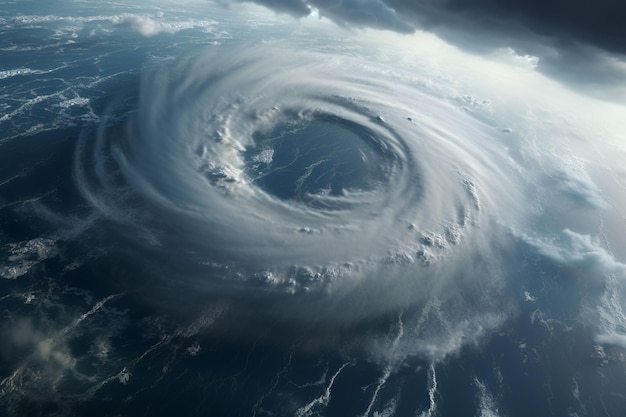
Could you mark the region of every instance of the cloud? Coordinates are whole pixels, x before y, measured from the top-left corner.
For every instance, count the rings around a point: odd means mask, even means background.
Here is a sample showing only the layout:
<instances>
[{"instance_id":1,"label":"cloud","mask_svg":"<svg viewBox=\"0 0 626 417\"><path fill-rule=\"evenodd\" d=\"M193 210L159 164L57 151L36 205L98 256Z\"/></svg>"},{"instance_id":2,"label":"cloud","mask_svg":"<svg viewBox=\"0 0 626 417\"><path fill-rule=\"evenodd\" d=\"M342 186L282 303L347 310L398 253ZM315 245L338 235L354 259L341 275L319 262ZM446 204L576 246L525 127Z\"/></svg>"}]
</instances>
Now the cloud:
<instances>
[{"instance_id":1,"label":"cloud","mask_svg":"<svg viewBox=\"0 0 626 417\"><path fill-rule=\"evenodd\" d=\"M159 33L165 29L163 26L153 19L148 17L135 15L124 15L112 18L112 23L117 26L126 26L135 30L144 36L153 36Z\"/></svg>"},{"instance_id":2,"label":"cloud","mask_svg":"<svg viewBox=\"0 0 626 417\"><path fill-rule=\"evenodd\" d=\"M577 40L598 46L604 49L616 52L626 52L626 46L623 41L626 37L626 28L621 17L626 16L626 3L609 0L602 0L595 2L576 0L572 1L554 0L539 1L533 0L454 0L432 1L388 0L390 5L398 11L425 15L433 22L447 23L454 19L466 25L471 25L471 20L476 25L487 25L503 28L517 25L527 28L538 35Z\"/></svg>"},{"instance_id":3,"label":"cloud","mask_svg":"<svg viewBox=\"0 0 626 417\"><path fill-rule=\"evenodd\" d=\"M560 47L551 54L544 55L538 65L537 69L548 76L557 77L564 82L576 85L582 90L591 95L606 99L616 99L622 102L626 94L626 58L622 55L609 52L596 47L580 43L574 44L570 43ZM610 85L610 89L605 88Z\"/></svg>"},{"instance_id":4,"label":"cloud","mask_svg":"<svg viewBox=\"0 0 626 417\"><path fill-rule=\"evenodd\" d=\"M626 53L626 28L622 17L626 15L626 3L610 0L602 0L595 2L576 0L572 1L554 0L539 1L515 0L443 0L439 1L429 0L414 1L410 0L385 0L387 6L394 10L398 15L419 25L438 26L462 25L468 27L485 27L507 31L517 26L525 28L539 35L584 42L612 52ZM365 8L368 3L361 3Z\"/></svg>"},{"instance_id":5,"label":"cloud","mask_svg":"<svg viewBox=\"0 0 626 417\"><path fill-rule=\"evenodd\" d=\"M626 350L626 335L615 333L610 333L608 334L598 335L596 338L596 342L605 345L612 345L621 347Z\"/></svg>"},{"instance_id":6,"label":"cloud","mask_svg":"<svg viewBox=\"0 0 626 417\"><path fill-rule=\"evenodd\" d=\"M526 237L522 238L528 243L534 247L539 253L557 264L565 267L574 268L581 272L584 282L597 287L594 289L587 285L583 285L585 295L581 300L580 318L595 331L595 343L626 348L626 306L624 302L626 295L624 287L626 276L626 265L617 260L609 250L605 248L599 240L587 235L581 234L565 229L562 236L558 241Z\"/></svg>"},{"instance_id":7,"label":"cloud","mask_svg":"<svg viewBox=\"0 0 626 417\"><path fill-rule=\"evenodd\" d=\"M70 352L63 334L54 334L54 332L47 332L36 327L32 319L28 318L20 318L5 324L1 332L3 341L0 345L0 357L4 356L13 359L24 358L22 362L8 379L18 379L25 374L30 366L36 366L40 374L39 378L43 378L44 373L52 379L56 378L65 370L72 368L75 363L75 359ZM0 382L0 387L5 384L7 380Z\"/></svg>"},{"instance_id":8,"label":"cloud","mask_svg":"<svg viewBox=\"0 0 626 417\"><path fill-rule=\"evenodd\" d=\"M418 30L426 30L463 49L487 55L497 49L514 48L516 55L537 57L532 63L541 72L570 84L582 83L588 92L602 96L608 94L594 91L600 85L609 85L615 81L626 80L626 26L620 17L626 16L626 3L612 0L602 0L595 2L552 0L541 1L511 0L263 0L249 0L280 13L286 13L298 18L314 14L327 18L344 27L355 27L384 29L402 33L412 33ZM608 74L609 79L601 77Z\"/></svg>"},{"instance_id":9,"label":"cloud","mask_svg":"<svg viewBox=\"0 0 626 417\"><path fill-rule=\"evenodd\" d=\"M311 12L311 8L306 1L300 0L256 0L254 2L262 5L281 13L285 13L297 18L307 17Z\"/></svg>"},{"instance_id":10,"label":"cloud","mask_svg":"<svg viewBox=\"0 0 626 417\"><path fill-rule=\"evenodd\" d=\"M622 277L626 276L626 265L616 260L610 252L603 248L599 241L588 235L580 234L565 228L563 232L563 238L559 241L553 241L526 236L522 238L532 246L537 249L539 253L558 264L569 267L588 269L600 269L603 273L616 274Z\"/></svg>"},{"instance_id":11,"label":"cloud","mask_svg":"<svg viewBox=\"0 0 626 417\"><path fill-rule=\"evenodd\" d=\"M587 173L585 167L586 161L570 157L561 157L555 159L555 168L552 177L556 184L563 192L579 202L594 208L607 208L608 204L601 191Z\"/></svg>"},{"instance_id":12,"label":"cloud","mask_svg":"<svg viewBox=\"0 0 626 417\"><path fill-rule=\"evenodd\" d=\"M363 26L387 29L403 33L409 33L415 31L415 26L411 22L404 19L387 3L383 0L344 0L340 1L316 0L314 7L319 10L320 16L324 16L339 23L347 22L352 25Z\"/></svg>"},{"instance_id":13,"label":"cloud","mask_svg":"<svg viewBox=\"0 0 626 417\"><path fill-rule=\"evenodd\" d=\"M147 37L153 36L163 33L176 33L182 30L195 29L202 29L208 32L212 30L216 23L212 20L185 19L181 20L170 19L162 13L150 14L140 14L123 13L118 15L74 16L59 16L55 15L37 16L19 16L11 20L19 26L38 24L55 24L55 30L68 31L75 35L76 26L94 25L98 27L104 24L122 28L129 28ZM0 71L0 79L14 76L40 72L25 68L16 70Z\"/></svg>"},{"instance_id":14,"label":"cloud","mask_svg":"<svg viewBox=\"0 0 626 417\"><path fill-rule=\"evenodd\" d=\"M215 22L190 19L192 20L172 21L164 19L162 15L158 14L153 16L132 14L120 14L122 15L112 16L107 18L113 26L120 27L127 27L146 37L154 36L163 33L175 33L182 30L197 28L201 28L205 30L210 30Z\"/></svg>"},{"instance_id":15,"label":"cloud","mask_svg":"<svg viewBox=\"0 0 626 417\"><path fill-rule=\"evenodd\" d=\"M0 248L0 253L6 254L6 261L0 264L0 278L13 279L18 278L26 274L33 268L47 259L55 257L58 253L55 240L44 238L37 238L32 240L15 243L9 243Z\"/></svg>"}]
</instances>

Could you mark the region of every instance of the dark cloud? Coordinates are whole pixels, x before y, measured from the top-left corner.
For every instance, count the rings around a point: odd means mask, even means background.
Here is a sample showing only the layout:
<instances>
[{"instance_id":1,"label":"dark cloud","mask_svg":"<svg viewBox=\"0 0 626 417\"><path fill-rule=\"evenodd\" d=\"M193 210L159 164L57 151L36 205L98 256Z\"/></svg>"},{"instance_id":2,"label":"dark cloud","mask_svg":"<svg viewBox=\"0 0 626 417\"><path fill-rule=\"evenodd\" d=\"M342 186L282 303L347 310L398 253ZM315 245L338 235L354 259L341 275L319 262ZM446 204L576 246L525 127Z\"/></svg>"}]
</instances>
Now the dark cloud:
<instances>
[{"instance_id":1,"label":"dark cloud","mask_svg":"<svg viewBox=\"0 0 626 417\"><path fill-rule=\"evenodd\" d=\"M348 25L363 26L377 28L388 29L402 33L410 33L416 30L414 23L402 17L390 6L386 0L313 0L310 4L318 10L321 16L327 17L336 22L342 25Z\"/></svg>"},{"instance_id":2,"label":"dark cloud","mask_svg":"<svg viewBox=\"0 0 626 417\"><path fill-rule=\"evenodd\" d=\"M537 69L541 72L564 83L575 86L581 91L603 99L616 101L623 104L626 99L626 58L622 55L616 55L588 45L578 43L574 45L570 43L566 45L558 45L555 53L542 56Z\"/></svg>"},{"instance_id":3,"label":"dark cloud","mask_svg":"<svg viewBox=\"0 0 626 417\"><path fill-rule=\"evenodd\" d=\"M468 17L477 18L484 16L488 16L492 19L517 21L539 34L544 35L569 38L590 43L594 45L613 52L626 52L626 26L624 22L626 15L626 3L620 0L598 0L592 1L572 0L448 0L443 3L447 11L457 13L465 13ZM398 0L399 4L411 5L405 0Z\"/></svg>"},{"instance_id":4,"label":"dark cloud","mask_svg":"<svg viewBox=\"0 0 626 417\"><path fill-rule=\"evenodd\" d=\"M404 33L411 33L417 30L426 30L463 49L482 54L504 47L514 48L517 53L537 56L540 61L538 70L565 83L590 85L594 88L600 85L609 86L616 81L621 82L626 79L626 67L614 64L626 62L626 0L596 0L592 1L574 0L250 0L280 12L299 17L309 15L314 8L320 16L328 18L341 26L378 28Z\"/></svg>"},{"instance_id":5,"label":"dark cloud","mask_svg":"<svg viewBox=\"0 0 626 417\"><path fill-rule=\"evenodd\" d=\"M307 2L303 0L254 0L254 2L262 5L281 13L289 14L295 17L299 18L307 16L311 13L311 9Z\"/></svg>"},{"instance_id":6,"label":"dark cloud","mask_svg":"<svg viewBox=\"0 0 626 417\"><path fill-rule=\"evenodd\" d=\"M301 18L310 15L313 9L317 10L321 16L325 17L344 27L367 27L392 30L402 33L412 33L417 29L414 23L399 16L393 8L387 4L385 0L242 0L253 2L269 8L279 13L285 13L297 18Z\"/></svg>"},{"instance_id":7,"label":"dark cloud","mask_svg":"<svg viewBox=\"0 0 626 417\"><path fill-rule=\"evenodd\" d=\"M319 10L320 14L329 18L341 25L377 27L406 33L423 27L431 29L450 25L458 29L465 28L473 28L505 31L522 26L539 35L561 38L570 38L577 41L581 41L615 53L626 53L626 2L619 0L597 0L593 1L573 0L253 0L279 12L284 12L300 17L309 14L311 8Z\"/></svg>"}]
</instances>

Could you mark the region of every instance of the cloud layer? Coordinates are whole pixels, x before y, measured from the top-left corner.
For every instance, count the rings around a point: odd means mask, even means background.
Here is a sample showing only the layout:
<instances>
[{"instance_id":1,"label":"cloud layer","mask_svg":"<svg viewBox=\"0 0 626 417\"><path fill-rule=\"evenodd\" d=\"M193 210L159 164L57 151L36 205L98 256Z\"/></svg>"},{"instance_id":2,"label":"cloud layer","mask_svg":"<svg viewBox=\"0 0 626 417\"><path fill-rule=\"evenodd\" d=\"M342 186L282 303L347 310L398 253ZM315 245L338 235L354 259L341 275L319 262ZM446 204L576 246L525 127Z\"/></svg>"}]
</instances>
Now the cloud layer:
<instances>
[{"instance_id":1,"label":"cloud layer","mask_svg":"<svg viewBox=\"0 0 626 417\"><path fill-rule=\"evenodd\" d=\"M464 1L460 0L361 0L330 1L326 0L250 0L280 13L286 13L299 18L315 13L345 27L384 29L406 34L421 30L432 32L449 42L464 49L483 54L502 48L512 48L523 55L539 57L538 70L563 82L579 87L592 94L607 98L611 95L601 91L603 86L626 83L626 28L622 17L626 16L626 4L612 0L594 2L550 0L541 2L537 1L509 0L505 1L485 0Z\"/></svg>"},{"instance_id":2,"label":"cloud layer","mask_svg":"<svg viewBox=\"0 0 626 417\"><path fill-rule=\"evenodd\" d=\"M509 0L505 1L485 0L462 1L456 0L428 1L389 0L341 1L315 0L256 0L256 2L272 9L299 17L308 16L314 8L318 10L320 15L327 17L342 25L376 27L402 32L411 32L421 28L433 28L444 26L509 31L522 27L539 35L555 37L567 41L582 41L613 52L626 52L626 28L621 17L626 15L626 5L617 1L607 0L594 2L576 1L565 2L560 0L536 1Z\"/></svg>"}]
</instances>

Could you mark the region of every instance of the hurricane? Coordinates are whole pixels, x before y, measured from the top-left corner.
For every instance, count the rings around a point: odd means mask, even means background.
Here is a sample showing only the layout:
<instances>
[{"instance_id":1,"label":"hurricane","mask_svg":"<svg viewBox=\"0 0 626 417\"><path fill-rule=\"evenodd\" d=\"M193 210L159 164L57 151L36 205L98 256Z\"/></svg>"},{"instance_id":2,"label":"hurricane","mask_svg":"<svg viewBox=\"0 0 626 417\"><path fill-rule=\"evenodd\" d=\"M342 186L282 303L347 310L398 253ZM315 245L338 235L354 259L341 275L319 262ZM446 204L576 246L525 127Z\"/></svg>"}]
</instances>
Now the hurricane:
<instances>
[{"instance_id":1,"label":"hurricane","mask_svg":"<svg viewBox=\"0 0 626 417\"><path fill-rule=\"evenodd\" d=\"M186 270L179 284L237 299L250 297L273 303L272 314L287 315L292 319L323 318L332 326L401 308L414 308L436 294L445 295L451 285L484 285L488 291L498 279L483 271L471 258L495 250L491 235L511 212L516 184L508 182L502 149L488 148L488 132L477 123L432 98L400 77L381 77L383 69L321 54L279 54L270 50L212 53L158 69L142 78L136 111L119 124L105 119L93 137L85 134L76 152L76 182L83 195L106 219L124 227L124 233L136 245L150 247L147 255ZM454 267L462 258L468 262L463 274ZM367 312L359 312L355 305L370 302Z\"/></svg>"},{"instance_id":2,"label":"hurricane","mask_svg":"<svg viewBox=\"0 0 626 417\"><path fill-rule=\"evenodd\" d=\"M620 74L621 59L600 36L584 47L559 43L547 32L521 32L517 40L498 25L482 33L464 19L472 15L472 6L448 27L453 11L443 4L435 15L401 2L326 5L259 2L279 14L245 2L237 10L190 1L179 7L160 0L151 6L76 4L58 11L25 4L0 14L5 40L0 46L0 147L0 416L86 415L407 416L618 416L624 405L626 330L626 242L624 238L624 106L609 79L585 79L586 71ZM596 59L573 69L567 64L575 52ZM522 12L515 20L521 27L542 21ZM566 24L554 18L562 36L576 37ZM485 10L485 22L504 12Z\"/></svg>"}]
</instances>

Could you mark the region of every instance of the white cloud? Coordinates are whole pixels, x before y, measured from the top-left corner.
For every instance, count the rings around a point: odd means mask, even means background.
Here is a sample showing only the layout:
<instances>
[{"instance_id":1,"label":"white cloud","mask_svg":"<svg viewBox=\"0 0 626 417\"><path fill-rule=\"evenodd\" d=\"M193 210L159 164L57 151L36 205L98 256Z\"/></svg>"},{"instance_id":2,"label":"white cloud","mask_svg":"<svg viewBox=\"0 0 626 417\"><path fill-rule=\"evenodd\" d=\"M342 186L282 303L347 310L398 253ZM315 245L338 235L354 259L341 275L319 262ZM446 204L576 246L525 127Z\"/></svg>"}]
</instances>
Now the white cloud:
<instances>
[{"instance_id":1,"label":"white cloud","mask_svg":"<svg viewBox=\"0 0 626 417\"><path fill-rule=\"evenodd\" d=\"M506 48L500 48L494 51L491 55L494 60L501 62L510 64L524 68L532 70L536 69L539 63L540 58L536 56L527 54L520 54L513 48L508 47Z\"/></svg>"},{"instance_id":2,"label":"white cloud","mask_svg":"<svg viewBox=\"0 0 626 417\"><path fill-rule=\"evenodd\" d=\"M134 15L123 15L112 18L112 23L117 26L127 26L135 30L144 36L153 36L163 31L170 31L168 27L160 23L149 17Z\"/></svg>"},{"instance_id":3,"label":"white cloud","mask_svg":"<svg viewBox=\"0 0 626 417\"><path fill-rule=\"evenodd\" d=\"M115 26L128 27L136 31L142 35L148 37L157 35L162 32L169 33L175 33L181 30L196 28L209 28L216 22L208 21L189 20L179 21L166 21L163 14L160 13L154 16L130 14L125 14L110 17L110 22Z\"/></svg>"},{"instance_id":4,"label":"white cloud","mask_svg":"<svg viewBox=\"0 0 626 417\"><path fill-rule=\"evenodd\" d=\"M598 335L595 340L601 344L618 346L626 350L626 335L617 333L608 333L606 334Z\"/></svg>"},{"instance_id":5,"label":"white cloud","mask_svg":"<svg viewBox=\"0 0 626 417\"><path fill-rule=\"evenodd\" d=\"M583 268L595 268L599 269L601 273L613 273L626 274L626 265L615 260L612 254L602 246L601 242L591 236L574 232L568 229L564 229L562 235L562 239L558 240L523 236L523 240L537 249L542 255L563 266Z\"/></svg>"},{"instance_id":6,"label":"white cloud","mask_svg":"<svg viewBox=\"0 0 626 417\"><path fill-rule=\"evenodd\" d=\"M558 183L558 186L567 194L582 202L583 202L595 208L606 208L608 205L599 188L587 173L585 167L586 161L579 158L569 157L564 157L560 158L555 158L555 166L553 177Z\"/></svg>"}]
</instances>

